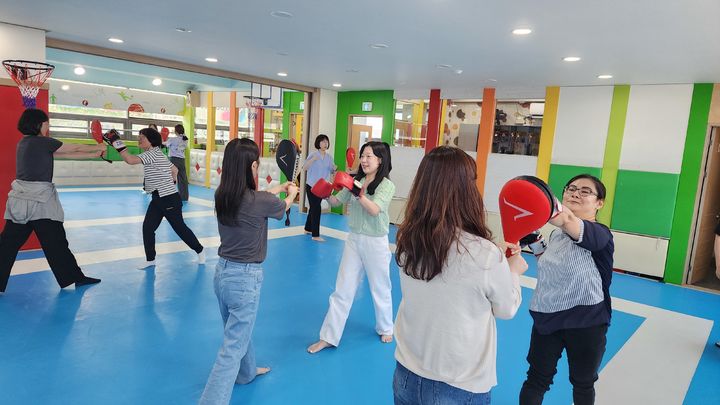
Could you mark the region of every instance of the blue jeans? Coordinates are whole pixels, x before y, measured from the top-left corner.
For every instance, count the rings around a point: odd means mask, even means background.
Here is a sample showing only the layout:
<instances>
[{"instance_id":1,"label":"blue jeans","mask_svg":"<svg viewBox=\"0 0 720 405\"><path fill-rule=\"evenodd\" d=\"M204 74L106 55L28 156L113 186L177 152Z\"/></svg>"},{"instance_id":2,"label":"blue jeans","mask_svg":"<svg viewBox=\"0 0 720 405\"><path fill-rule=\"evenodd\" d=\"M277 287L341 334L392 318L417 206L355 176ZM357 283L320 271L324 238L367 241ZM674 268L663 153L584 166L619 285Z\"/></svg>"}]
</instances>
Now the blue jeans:
<instances>
[{"instance_id":1,"label":"blue jeans","mask_svg":"<svg viewBox=\"0 0 720 405\"><path fill-rule=\"evenodd\" d=\"M443 382L427 379L415 374L397 362L393 380L393 385L394 401L395 405L453 405L457 404L478 405L488 405L492 402L490 392L484 393L474 393L451 386Z\"/></svg>"},{"instance_id":2,"label":"blue jeans","mask_svg":"<svg viewBox=\"0 0 720 405\"><path fill-rule=\"evenodd\" d=\"M263 270L261 264L255 263L239 263L220 258L217 263L214 281L214 289L217 297L224 326L224 339L221 347L199 403L204 404L228 404L235 384L247 384L255 378L257 370L254 351L251 338L258 308L259 298L263 277Z\"/></svg>"}]
</instances>

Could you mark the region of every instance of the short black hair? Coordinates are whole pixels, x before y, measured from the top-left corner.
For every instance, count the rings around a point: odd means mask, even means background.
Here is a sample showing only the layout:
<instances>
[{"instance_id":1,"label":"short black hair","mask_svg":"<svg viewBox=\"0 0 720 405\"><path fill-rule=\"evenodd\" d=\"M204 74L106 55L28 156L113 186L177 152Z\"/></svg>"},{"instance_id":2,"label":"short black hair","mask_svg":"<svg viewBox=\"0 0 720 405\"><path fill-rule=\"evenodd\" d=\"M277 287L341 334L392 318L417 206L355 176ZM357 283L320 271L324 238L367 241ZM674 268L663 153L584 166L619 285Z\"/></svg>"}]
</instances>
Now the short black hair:
<instances>
[{"instance_id":1,"label":"short black hair","mask_svg":"<svg viewBox=\"0 0 720 405\"><path fill-rule=\"evenodd\" d=\"M177 134L183 135L185 132L184 126L181 124L177 124L179 125L175 125L174 129Z\"/></svg>"},{"instance_id":2,"label":"short black hair","mask_svg":"<svg viewBox=\"0 0 720 405\"><path fill-rule=\"evenodd\" d=\"M328 147L330 146L330 142L328 136L324 134L320 134L315 138L314 145L315 149L320 149L320 143L324 140L328 142Z\"/></svg>"},{"instance_id":3,"label":"short black hair","mask_svg":"<svg viewBox=\"0 0 720 405\"><path fill-rule=\"evenodd\" d=\"M606 196L606 188L600 179L592 175L587 173L583 173L575 176L568 181L565 186L566 187L573 183L576 179L587 179L593 182L595 186L598 200L604 200Z\"/></svg>"},{"instance_id":4,"label":"short black hair","mask_svg":"<svg viewBox=\"0 0 720 405\"><path fill-rule=\"evenodd\" d=\"M140 130L139 134L144 136L150 143L154 147L160 147L162 144L162 138L159 132L152 128L145 128Z\"/></svg>"},{"instance_id":5,"label":"short black hair","mask_svg":"<svg viewBox=\"0 0 720 405\"><path fill-rule=\"evenodd\" d=\"M22 114L17 125L17 129L24 135L39 135L41 130L42 124L49 121L48 115L42 110L34 108L27 108Z\"/></svg>"}]
</instances>

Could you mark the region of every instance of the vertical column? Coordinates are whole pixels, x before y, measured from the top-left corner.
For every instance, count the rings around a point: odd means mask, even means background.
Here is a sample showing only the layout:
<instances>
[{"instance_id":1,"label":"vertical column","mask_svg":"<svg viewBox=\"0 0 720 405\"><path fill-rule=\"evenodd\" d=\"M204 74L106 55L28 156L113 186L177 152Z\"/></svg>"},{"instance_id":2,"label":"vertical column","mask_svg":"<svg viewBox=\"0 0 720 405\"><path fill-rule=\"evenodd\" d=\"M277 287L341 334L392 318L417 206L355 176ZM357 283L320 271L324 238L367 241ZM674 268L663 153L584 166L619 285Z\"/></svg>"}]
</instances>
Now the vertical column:
<instances>
[{"instance_id":1,"label":"vertical column","mask_svg":"<svg viewBox=\"0 0 720 405\"><path fill-rule=\"evenodd\" d=\"M482 104L477 146L477 156L476 160L477 176L476 185L482 196L484 194L484 190L488 158L491 151L494 128L496 109L495 88L484 88L483 93Z\"/></svg>"},{"instance_id":2,"label":"vertical column","mask_svg":"<svg viewBox=\"0 0 720 405\"><path fill-rule=\"evenodd\" d=\"M206 141L205 164L205 187L210 188L210 175L212 166L211 163L212 153L215 148L215 108L213 102L213 92L207 92L207 134Z\"/></svg>"},{"instance_id":3,"label":"vertical column","mask_svg":"<svg viewBox=\"0 0 720 405\"><path fill-rule=\"evenodd\" d=\"M259 149L261 158L263 156L264 144L264 109L260 107L254 107L255 112L254 127L254 139Z\"/></svg>"},{"instance_id":4,"label":"vertical column","mask_svg":"<svg viewBox=\"0 0 720 405\"><path fill-rule=\"evenodd\" d=\"M430 93L430 97L428 118L426 135L425 152L427 154L438 145L439 134L440 126L439 128L441 110L440 89L432 89Z\"/></svg>"},{"instance_id":5,"label":"vertical column","mask_svg":"<svg viewBox=\"0 0 720 405\"><path fill-rule=\"evenodd\" d=\"M230 121L229 140L238 139L238 119L239 111L237 107L237 94L235 91L231 91L229 95L230 101Z\"/></svg>"},{"instance_id":6,"label":"vertical column","mask_svg":"<svg viewBox=\"0 0 720 405\"><path fill-rule=\"evenodd\" d=\"M447 115L447 110L448 100L443 99L442 101L442 105L441 109L439 126L438 145L444 145L444 134L445 122Z\"/></svg>"},{"instance_id":7,"label":"vertical column","mask_svg":"<svg viewBox=\"0 0 720 405\"><path fill-rule=\"evenodd\" d=\"M185 151L185 158L188 163L186 166L186 173L189 180L190 172L191 168L189 163L190 161L190 150L195 148L195 130L194 126L195 122L195 108L190 105L188 100L185 106L183 114L183 125L185 129L186 136L188 137L188 147Z\"/></svg>"},{"instance_id":8,"label":"vertical column","mask_svg":"<svg viewBox=\"0 0 720 405\"><path fill-rule=\"evenodd\" d=\"M606 194L603 209L598 212L597 221L610 226L611 222L616 190L616 186L620 160L630 92L630 85L616 85L614 88L604 156L601 180L606 188Z\"/></svg>"},{"instance_id":9,"label":"vertical column","mask_svg":"<svg viewBox=\"0 0 720 405\"><path fill-rule=\"evenodd\" d=\"M546 88L545 104L541 131L537 165L536 176L549 184L549 175L552 156L552 150L557 119L559 98L560 88L556 86Z\"/></svg>"},{"instance_id":10,"label":"vertical column","mask_svg":"<svg viewBox=\"0 0 720 405\"><path fill-rule=\"evenodd\" d=\"M413 105L412 122L411 147L420 147L420 138L422 134L422 126L424 119L424 102L421 99L419 102Z\"/></svg>"}]
</instances>

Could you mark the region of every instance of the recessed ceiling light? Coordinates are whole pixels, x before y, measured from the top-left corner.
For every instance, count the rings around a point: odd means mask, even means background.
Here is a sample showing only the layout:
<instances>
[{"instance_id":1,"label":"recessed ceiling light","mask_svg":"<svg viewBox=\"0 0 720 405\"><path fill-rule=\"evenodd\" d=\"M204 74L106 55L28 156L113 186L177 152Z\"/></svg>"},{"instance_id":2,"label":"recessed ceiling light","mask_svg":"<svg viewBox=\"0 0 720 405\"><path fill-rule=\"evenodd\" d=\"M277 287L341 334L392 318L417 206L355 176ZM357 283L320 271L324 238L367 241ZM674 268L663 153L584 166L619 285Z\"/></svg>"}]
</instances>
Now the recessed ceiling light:
<instances>
[{"instance_id":1,"label":"recessed ceiling light","mask_svg":"<svg viewBox=\"0 0 720 405\"><path fill-rule=\"evenodd\" d=\"M285 72L278 72L277 75L283 77L285 77L289 75Z\"/></svg>"},{"instance_id":2,"label":"recessed ceiling light","mask_svg":"<svg viewBox=\"0 0 720 405\"><path fill-rule=\"evenodd\" d=\"M84 75L86 71L82 66L76 66L73 71L76 75Z\"/></svg>"},{"instance_id":3,"label":"recessed ceiling light","mask_svg":"<svg viewBox=\"0 0 720 405\"><path fill-rule=\"evenodd\" d=\"M463 72L464 71L460 69L456 69L454 72L457 74L462 74Z\"/></svg>"},{"instance_id":4,"label":"recessed ceiling light","mask_svg":"<svg viewBox=\"0 0 720 405\"><path fill-rule=\"evenodd\" d=\"M533 32L532 31L532 30L528 28L518 28L516 29L515 29L511 32L515 35L528 35Z\"/></svg>"},{"instance_id":5,"label":"recessed ceiling light","mask_svg":"<svg viewBox=\"0 0 720 405\"><path fill-rule=\"evenodd\" d=\"M608 74L603 74L596 76L600 79L609 79L613 78L613 76Z\"/></svg>"},{"instance_id":6,"label":"recessed ceiling light","mask_svg":"<svg viewBox=\"0 0 720 405\"><path fill-rule=\"evenodd\" d=\"M292 18L293 16L294 15L290 13L285 11L272 11L270 14L271 16L279 18Z\"/></svg>"},{"instance_id":7,"label":"recessed ceiling light","mask_svg":"<svg viewBox=\"0 0 720 405\"><path fill-rule=\"evenodd\" d=\"M112 37L107 39L110 40L108 41L115 43L124 43L123 39Z\"/></svg>"},{"instance_id":8,"label":"recessed ceiling light","mask_svg":"<svg viewBox=\"0 0 720 405\"><path fill-rule=\"evenodd\" d=\"M487 81L492 82L497 82L497 79L496 79L491 78L487 79Z\"/></svg>"},{"instance_id":9,"label":"recessed ceiling light","mask_svg":"<svg viewBox=\"0 0 720 405\"><path fill-rule=\"evenodd\" d=\"M66 84L65 84L61 86L61 89L64 91L68 91L70 88L70 86Z\"/></svg>"},{"instance_id":10,"label":"recessed ceiling light","mask_svg":"<svg viewBox=\"0 0 720 405\"><path fill-rule=\"evenodd\" d=\"M332 86L337 88L342 87L342 84L340 83L333 83Z\"/></svg>"},{"instance_id":11,"label":"recessed ceiling light","mask_svg":"<svg viewBox=\"0 0 720 405\"><path fill-rule=\"evenodd\" d=\"M452 65L446 64L436 64L436 68L444 69L448 69L452 68Z\"/></svg>"},{"instance_id":12,"label":"recessed ceiling light","mask_svg":"<svg viewBox=\"0 0 720 405\"><path fill-rule=\"evenodd\" d=\"M358 73L359 71L360 70L353 68L349 68L351 69L347 69L346 72L351 73Z\"/></svg>"},{"instance_id":13,"label":"recessed ceiling light","mask_svg":"<svg viewBox=\"0 0 720 405\"><path fill-rule=\"evenodd\" d=\"M283 51L279 51L278 50L277 55L282 56L288 56L289 54L287 52Z\"/></svg>"},{"instance_id":14,"label":"recessed ceiling light","mask_svg":"<svg viewBox=\"0 0 720 405\"><path fill-rule=\"evenodd\" d=\"M158 78L156 78L152 80L152 84L156 86L160 86L162 84L162 80Z\"/></svg>"},{"instance_id":15,"label":"recessed ceiling light","mask_svg":"<svg viewBox=\"0 0 720 405\"><path fill-rule=\"evenodd\" d=\"M174 29L178 32L184 33L188 33L193 32L189 29L184 27L177 27Z\"/></svg>"},{"instance_id":16,"label":"recessed ceiling light","mask_svg":"<svg viewBox=\"0 0 720 405\"><path fill-rule=\"evenodd\" d=\"M369 45L369 46L374 49L384 49L389 47L389 45L382 43L376 43Z\"/></svg>"},{"instance_id":17,"label":"recessed ceiling light","mask_svg":"<svg viewBox=\"0 0 720 405\"><path fill-rule=\"evenodd\" d=\"M208 62L215 63L219 62L217 58L209 57L208 57L204 59Z\"/></svg>"},{"instance_id":18,"label":"recessed ceiling light","mask_svg":"<svg viewBox=\"0 0 720 405\"><path fill-rule=\"evenodd\" d=\"M567 56L569 57L564 57L563 60L567 62L576 62L581 60L581 58L576 56Z\"/></svg>"}]
</instances>

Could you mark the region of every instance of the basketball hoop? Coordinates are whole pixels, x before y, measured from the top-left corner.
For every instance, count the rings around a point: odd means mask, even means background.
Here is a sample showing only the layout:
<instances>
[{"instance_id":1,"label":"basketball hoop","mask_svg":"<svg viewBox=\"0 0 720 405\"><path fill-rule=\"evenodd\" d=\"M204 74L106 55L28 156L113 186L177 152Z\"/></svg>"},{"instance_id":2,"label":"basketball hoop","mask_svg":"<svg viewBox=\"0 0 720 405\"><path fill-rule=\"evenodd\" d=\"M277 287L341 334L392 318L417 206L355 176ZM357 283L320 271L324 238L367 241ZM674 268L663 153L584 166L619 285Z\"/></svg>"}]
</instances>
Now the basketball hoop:
<instances>
[{"instance_id":1,"label":"basketball hoop","mask_svg":"<svg viewBox=\"0 0 720 405\"><path fill-rule=\"evenodd\" d=\"M248 115L248 120L254 120L257 116L257 109L263 107L263 99L256 97L244 96L246 99L246 103L245 101L246 106L249 110Z\"/></svg>"},{"instance_id":2,"label":"basketball hoop","mask_svg":"<svg viewBox=\"0 0 720 405\"><path fill-rule=\"evenodd\" d=\"M36 97L41 87L50 76L55 68L53 65L39 62L20 60L4 60L2 63L9 75L18 86L22 96L23 103L26 108L35 108L36 104Z\"/></svg>"}]
</instances>

